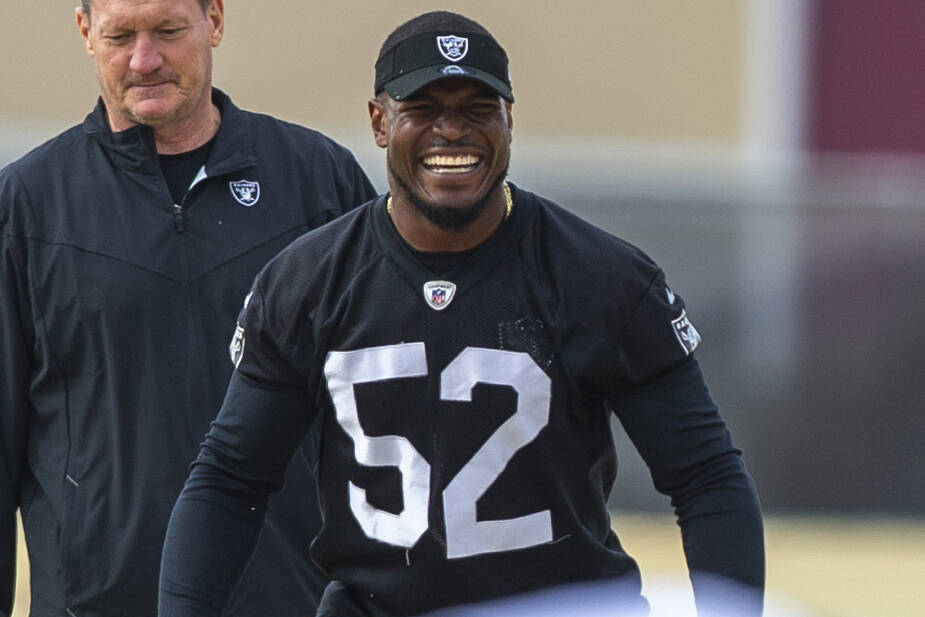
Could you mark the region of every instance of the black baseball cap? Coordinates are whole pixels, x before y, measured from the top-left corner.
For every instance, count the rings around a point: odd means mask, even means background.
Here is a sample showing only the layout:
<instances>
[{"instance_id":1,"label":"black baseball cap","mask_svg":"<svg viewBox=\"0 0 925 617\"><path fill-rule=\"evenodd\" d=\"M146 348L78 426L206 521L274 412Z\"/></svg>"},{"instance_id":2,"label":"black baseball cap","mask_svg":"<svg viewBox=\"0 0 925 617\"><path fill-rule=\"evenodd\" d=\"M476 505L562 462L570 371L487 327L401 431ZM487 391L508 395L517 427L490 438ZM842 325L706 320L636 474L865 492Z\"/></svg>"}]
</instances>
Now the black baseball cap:
<instances>
[{"instance_id":1,"label":"black baseball cap","mask_svg":"<svg viewBox=\"0 0 925 617\"><path fill-rule=\"evenodd\" d=\"M403 100L434 81L447 78L469 78L483 83L509 102L514 102L510 81L507 54L493 37L478 33L434 30L403 38L381 54L375 65L375 95L384 90L395 100Z\"/></svg>"}]
</instances>

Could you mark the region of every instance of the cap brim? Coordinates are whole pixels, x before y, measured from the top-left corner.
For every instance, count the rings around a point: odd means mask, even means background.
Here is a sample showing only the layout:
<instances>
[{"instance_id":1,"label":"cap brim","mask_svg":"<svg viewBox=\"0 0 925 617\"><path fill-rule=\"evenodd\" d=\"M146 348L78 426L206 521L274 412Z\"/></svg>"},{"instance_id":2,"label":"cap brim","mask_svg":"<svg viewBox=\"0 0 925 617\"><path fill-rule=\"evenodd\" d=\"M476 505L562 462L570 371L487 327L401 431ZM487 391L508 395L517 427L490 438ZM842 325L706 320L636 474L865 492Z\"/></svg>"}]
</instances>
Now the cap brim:
<instances>
[{"instance_id":1,"label":"cap brim","mask_svg":"<svg viewBox=\"0 0 925 617\"><path fill-rule=\"evenodd\" d=\"M514 97L510 87L502 80L487 72L464 64L449 64L445 65L434 65L420 68L402 75L386 83L383 87L394 100L402 100L412 95L429 84L442 79L460 78L476 80L488 86L503 98L510 102L514 102Z\"/></svg>"}]
</instances>

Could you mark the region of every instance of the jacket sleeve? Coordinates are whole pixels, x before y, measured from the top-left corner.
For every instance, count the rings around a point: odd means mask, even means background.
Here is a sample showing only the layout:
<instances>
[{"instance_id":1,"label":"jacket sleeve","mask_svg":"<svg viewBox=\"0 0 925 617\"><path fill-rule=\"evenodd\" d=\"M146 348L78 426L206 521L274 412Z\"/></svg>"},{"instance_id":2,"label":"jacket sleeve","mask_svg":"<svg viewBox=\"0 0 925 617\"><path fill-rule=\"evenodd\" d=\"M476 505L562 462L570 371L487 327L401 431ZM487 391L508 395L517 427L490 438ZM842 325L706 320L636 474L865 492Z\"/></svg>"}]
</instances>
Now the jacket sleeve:
<instances>
[{"instance_id":1,"label":"jacket sleeve","mask_svg":"<svg viewBox=\"0 0 925 617\"><path fill-rule=\"evenodd\" d=\"M0 617L6 617L11 614L16 570L16 534L15 515L20 503L21 481L24 466L27 431L29 372L31 367L30 352L32 338L28 288L21 251L21 240L13 234L11 219L16 200L25 198L11 168L0 171Z\"/></svg>"},{"instance_id":2,"label":"jacket sleeve","mask_svg":"<svg viewBox=\"0 0 925 617\"><path fill-rule=\"evenodd\" d=\"M317 141L313 142L311 148L313 155L309 160L302 160L306 166L302 173L306 185L304 189L304 202L309 211L309 221L312 228L320 226L369 201L376 197L376 192L371 182L350 151L327 137L317 134ZM319 192L324 196L325 207L318 210L315 198L319 196Z\"/></svg>"},{"instance_id":3,"label":"jacket sleeve","mask_svg":"<svg viewBox=\"0 0 925 617\"><path fill-rule=\"evenodd\" d=\"M345 212L375 198L377 194L371 182L351 153L345 167L345 172L349 179L342 191L344 208Z\"/></svg>"},{"instance_id":4,"label":"jacket sleeve","mask_svg":"<svg viewBox=\"0 0 925 617\"><path fill-rule=\"evenodd\" d=\"M373 185L351 152L346 148L328 139L325 143L327 147L326 158L332 166L330 170L341 208L340 214L345 213L375 198L377 194ZM325 169L316 157L315 163L316 171Z\"/></svg>"}]
</instances>

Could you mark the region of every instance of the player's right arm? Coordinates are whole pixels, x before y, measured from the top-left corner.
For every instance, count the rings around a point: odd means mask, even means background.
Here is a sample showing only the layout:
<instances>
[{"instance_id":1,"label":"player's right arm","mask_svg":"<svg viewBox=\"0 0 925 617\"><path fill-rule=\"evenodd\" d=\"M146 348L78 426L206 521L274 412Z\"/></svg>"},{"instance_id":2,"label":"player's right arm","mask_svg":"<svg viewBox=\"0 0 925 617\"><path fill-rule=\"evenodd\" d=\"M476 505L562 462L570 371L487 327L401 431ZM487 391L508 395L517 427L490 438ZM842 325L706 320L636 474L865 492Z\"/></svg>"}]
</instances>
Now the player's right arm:
<instances>
[{"instance_id":1,"label":"player's right arm","mask_svg":"<svg viewBox=\"0 0 925 617\"><path fill-rule=\"evenodd\" d=\"M185 486L174 508L168 528L161 563L159 602L159 616L164 617L219 616L254 549L263 522L268 496L281 488L288 463L309 427L305 391L297 389L275 389L260 384L236 371L232 378L219 416L211 427Z\"/></svg>"},{"instance_id":2,"label":"player's right arm","mask_svg":"<svg viewBox=\"0 0 925 617\"><path fill-rule=\"evenodd\" d=\"M311 424L314 416L299 354L293 354L293 347L278 340L296 340L294 347L299 348L302 341L290 328L292 323L302 323L288 307L280 307L270 315L264 309L264 297L258 277L241 314L231 351L237 366L220 411L212 425L169 522L162 556L158 605L160 617L219 617L252 552L261 528L269 495L281 489L288 464Z\"/></svg>"},{"instance_id":3,"label":"player's right arm","mask_svg":"<svg viewBox=\"0 0 925 617\"><path fill-rule=\"evenodd\" d=\"M25 268L22 240L13 230L12 216L16 202L28 199L11 167L0 171L0 617L6 617L11 613L15 583L16 553L16 535L15 514L20 504L21 480L24 466L27 431L29 374L32 365L31 352L33 337L31 326L28 280Z\"/></svg>"}]
</instances>

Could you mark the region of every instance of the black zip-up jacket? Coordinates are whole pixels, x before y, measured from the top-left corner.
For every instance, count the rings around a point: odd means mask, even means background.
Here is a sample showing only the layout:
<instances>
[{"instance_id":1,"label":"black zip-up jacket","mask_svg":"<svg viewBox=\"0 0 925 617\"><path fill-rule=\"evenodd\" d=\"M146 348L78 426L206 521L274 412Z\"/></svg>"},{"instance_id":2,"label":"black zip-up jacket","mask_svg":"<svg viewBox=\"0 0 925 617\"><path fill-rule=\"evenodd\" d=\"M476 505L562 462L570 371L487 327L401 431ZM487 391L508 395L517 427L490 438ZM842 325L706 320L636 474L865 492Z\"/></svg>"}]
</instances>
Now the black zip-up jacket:
<instances>
[{"instance_id":1,"label":"black zip-up jacket","mask_svg":"<svg viewBox=\"0 0 925 617\"><path fill-rule=\"evenodd\" d=\"M219 408L233 368L227 353L238 313L256 272L292 239L374 196L372 185L348 151L317 132L237 108L224 93L212 91L223 118L207 163L181 204L174 204L160 168L151 129L141 126L113 134L108 128L102 103L82 122L0 171L0 583L0 617L10 615L15 571L15 511L21 509L31 565L33 617L155 616L159 561L168 517L204 435ZM241 616L310 614L323 581L304 556L319 523L317 504L303 482L313 482L310 457L300 451L290 464L291 489L272 501L258 547L225 614Z\"/></svg>"}]
</instances>

